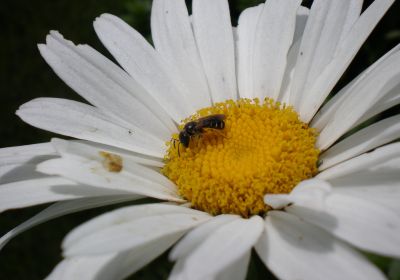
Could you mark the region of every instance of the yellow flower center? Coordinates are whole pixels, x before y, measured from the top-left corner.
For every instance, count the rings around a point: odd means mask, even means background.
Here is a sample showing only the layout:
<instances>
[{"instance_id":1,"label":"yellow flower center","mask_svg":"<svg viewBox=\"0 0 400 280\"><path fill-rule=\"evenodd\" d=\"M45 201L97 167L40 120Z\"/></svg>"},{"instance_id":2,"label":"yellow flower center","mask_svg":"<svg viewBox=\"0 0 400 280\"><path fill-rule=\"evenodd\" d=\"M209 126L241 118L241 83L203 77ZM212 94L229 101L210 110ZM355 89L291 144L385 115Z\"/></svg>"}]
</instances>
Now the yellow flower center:
<instances>
[{"instance_id":1,"label":"yellow flower center","mask_svg":"<svg viewBox=\"0 0 400 280\"><path fill-rule=\"evenodd\" d=\"M180 128L182 130L188 121L194 121L199 125L205 125L198 119L217 114L223 114L225 125L223 129L206 128L190 138L188 147L179 142L179 134L173 135L172 141L167 142L168 150L162 172L177 185L181 195L191 203L192 207L214 215L231 213L240 215L244 217L265 213L269 208L263 201L264 195L268 193L289 193L299 182L316 174L319 151L315 147L317 132L306 124L300 121L296 112L291 108L269 99L261 102L257 99L241 99L237 101L229 100L225 102L216 104L212 107L202 109L184 121Z\"/></svg>"}]
</instances>

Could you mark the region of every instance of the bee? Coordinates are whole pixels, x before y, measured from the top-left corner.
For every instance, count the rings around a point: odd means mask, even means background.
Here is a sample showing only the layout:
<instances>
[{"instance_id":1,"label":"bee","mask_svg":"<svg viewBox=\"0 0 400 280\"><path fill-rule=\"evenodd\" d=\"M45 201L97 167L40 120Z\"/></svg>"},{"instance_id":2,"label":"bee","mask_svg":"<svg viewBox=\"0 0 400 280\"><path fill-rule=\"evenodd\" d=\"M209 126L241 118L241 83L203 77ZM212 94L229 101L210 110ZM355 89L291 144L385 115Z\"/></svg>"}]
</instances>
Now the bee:
<instances>
[{"instance_id":1,"label":"bee","mask_svg":"<svg viewBox=\"0 0 400 280\"><path fill-rule=\"evenodd\" d=\"M194 121L187 122L182 129L179 134L179 141L183 146L187 148L189 146L190 140L193 136L200 135L205 132L205 128L215 129L220 130L224 129L225 125L225 115L221 114L215 114L200 118ZM179 145L178 147L178 154L179 152Z\"/></svg>"}]
</instances>

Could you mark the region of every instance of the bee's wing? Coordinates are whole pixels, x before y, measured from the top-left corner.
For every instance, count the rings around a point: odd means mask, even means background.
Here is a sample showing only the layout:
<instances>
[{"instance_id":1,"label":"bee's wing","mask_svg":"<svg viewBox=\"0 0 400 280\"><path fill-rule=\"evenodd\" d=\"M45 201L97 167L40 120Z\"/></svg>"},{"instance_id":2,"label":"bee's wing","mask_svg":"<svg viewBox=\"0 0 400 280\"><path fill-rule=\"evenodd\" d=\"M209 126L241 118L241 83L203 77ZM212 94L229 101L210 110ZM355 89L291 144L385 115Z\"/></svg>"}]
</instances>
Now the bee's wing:
<instances>
[{"instance_id":1,"label":"bee's wing","mask_svg":"<svg viewBox=\"0 0 400 280\"><path fill-rule=\"evenodd\" d=\"M211 115L203 117L198 119L197 122L201 123L202 122L206 121L206 122L210 120L225 120L226 116L223 114L213 114L215 115Z\"/></svg>"},{"instance_id":2,"label":"bee's wing","mask_svg":"<svg viewBox=\"0 0 400 280\"><path fill-rule=\"evenodd\" d=\"M218 121L222 121L226 118L224 114L213 114L215 115L210 115L205 117L199 118L197 121L197 127L198 129L207 128L214 128L210 125L216 120Z\"/></svg>"}]
</instances>

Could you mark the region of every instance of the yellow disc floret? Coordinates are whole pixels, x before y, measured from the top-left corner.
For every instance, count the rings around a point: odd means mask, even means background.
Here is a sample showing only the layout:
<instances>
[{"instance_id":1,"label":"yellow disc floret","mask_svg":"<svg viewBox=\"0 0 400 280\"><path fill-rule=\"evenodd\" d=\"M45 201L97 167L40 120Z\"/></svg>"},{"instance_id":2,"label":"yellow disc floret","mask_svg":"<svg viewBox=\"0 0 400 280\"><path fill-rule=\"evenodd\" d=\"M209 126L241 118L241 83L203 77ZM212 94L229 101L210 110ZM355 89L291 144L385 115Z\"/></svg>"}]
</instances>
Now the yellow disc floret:
<instances>
[{"instance_id":1,"label":"yellow disc floret","mask_svg":"<svg viewBox=\"0 0 400 280\"><path fill-rule=\"evenodd\" d=\"M193 207L214 215L225 213L239 214L244 217L265 213L268 209L263 200L264 195L268 193L289 193L299 182L316 174L319 151L315 147L317 132L300 121L298 115L291 107L287 107L270 99L261 102L257 99L241 99L237 101L229 100L201 110L183 122L181 129L186 122L215 114L225 114L225 128L220 130L214 129L206 129L201 133L190 138L189 146L186 148L179 144L178 135L173 135L173 141L166 143L169 147L162 172L177 185L181 195L190 202Z\"/></svg>"}]
</instances>

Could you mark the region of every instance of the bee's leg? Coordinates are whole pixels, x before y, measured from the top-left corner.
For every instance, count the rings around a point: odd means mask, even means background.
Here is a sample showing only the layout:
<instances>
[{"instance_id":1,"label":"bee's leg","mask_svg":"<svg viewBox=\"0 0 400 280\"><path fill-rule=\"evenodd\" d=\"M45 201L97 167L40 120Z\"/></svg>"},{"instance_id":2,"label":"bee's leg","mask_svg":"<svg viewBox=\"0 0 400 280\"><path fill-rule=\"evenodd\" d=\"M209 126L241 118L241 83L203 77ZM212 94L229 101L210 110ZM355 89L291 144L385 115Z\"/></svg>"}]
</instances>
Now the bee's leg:
<instances>
[{"instance_id":1,"label":"bee's leg","mask_svg":"<svg viewBox=\"0 0 400 280\"><path fill-rule=\"evenodd\" d=\"M198 137L197 146L199 146L199 143L203 136L203 134L198 134Z\"/></svg>"},{"instance_id":2,"label":"bee's leg","mask_svg":"<svg viewBox=\"0 0 400 280\"><path fill-rule=\"evenodd\" d=\"M230 138L226 136L222 131L218 130L214 130L216 133L223 137L227 139L228 139Z\"/></svg>"},{"instance_id":3,"label":"bee's leg","mask_svg":"<svg viewBox=\"0 0 400 280\"><path fill-rule=\"evenodd\" d=\"M180 145L181 143L179 141L178 148L178 157L180 157Z\"/></svg>"},{"instance_id":4,"label":"bee's leg","mask_svg":"<svg viewBox=\"0 0 400 280\"><path fill-rule=\"evenodd\" d=\"M176 148L175 145L176 140L173 138L172 138L174 149Z\"/></svg>"}]
</instances>

